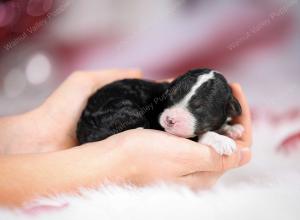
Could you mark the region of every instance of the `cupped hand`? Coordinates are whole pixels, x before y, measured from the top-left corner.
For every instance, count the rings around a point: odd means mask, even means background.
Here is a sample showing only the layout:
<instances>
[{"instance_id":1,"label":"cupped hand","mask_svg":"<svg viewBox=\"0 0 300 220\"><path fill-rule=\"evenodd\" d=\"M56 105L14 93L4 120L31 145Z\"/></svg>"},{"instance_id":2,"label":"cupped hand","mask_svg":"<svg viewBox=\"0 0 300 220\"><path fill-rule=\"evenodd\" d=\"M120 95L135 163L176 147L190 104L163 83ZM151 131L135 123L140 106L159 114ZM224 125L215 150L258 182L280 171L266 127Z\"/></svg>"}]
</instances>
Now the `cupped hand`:
<instances>
[{"instance_id":1,"label":"cupped hand","mask_svg":"<svg viewBox=\"0 0 300 220\"><path fill-rule=\"evenodd\" d=\"M27 153L50 152L69 148L77 145L76 132L77 123L89 97L99 88L113 81L128 78L140 78L142 73L138 70L124 69L111 69L113 70L93 71L79 71L72 74L47 98L43 104L31 111L20 115L1 118L0 129L1 127L0 140L0 153L9 154Z\"/></svg>"},{"instance_id":2,"label":"cupped hand","mask_svg":"<svg viewBox=\"0 0 300 220\"><path fill-rule=\"evenodd\" d=\"M241 88L238 84L232 84L232 91L241 104L243 111L242 115L234 119L235 122L243 125L245 129L243 136L237 141L238 151L230 156L221 156L207 146L182 138L174 136L165 132L146 129L134 129L114 135L103 141L83 145L80 149L85 148L87 152L97 152L102 155L105 150L104 142L108 144L112 157L122 158L122 166L117 166L114 175L123 176L126 181L139 185L145 185L160 181L166 181L182 183L194 188L204 188L212 186L225 171L245 164L250 160L251 156L249 148L251 144L251 123L249 107ZM0 147L4 146L1 151L5 153L33 153L55 151L76 146L77 142L75 133L77 122L89 96L93 94L97 89L115 80L126 78L139 78L142 74L137 70L107 70L98 72L78 72L71 74L57 90L39 107L32 111L22 115L1 119Z\"/></svg>"},{"instance_id":3,"label":"cupped hand","mask_svg":"<svg viewBox=\"0 0 300 220\"><path fill-rule=\"evenodd\" d=\"M195 189L212 187L223 174L227 170L241 166L249 162L251 158L251 153L250 149L252 138L250 111L245 97L241 88L238 84L231 84L234 95L239 101L243 110L242 115L234 119L234 122L244 125L245 131L240 139L236 140L238 148L237 152L229 156L222 156L218 154L210 147L182 138L161 131L145 129L135 129L126 131L112 136L107 139L114 146L119 146L122 151L120 154L126 157L125 161L121 169L123 173L121 176L126 176L128 181L132 182L136 185L145 185L160 181L173 182L186 185Z\"/></svg>"},{"instance_id":4,"label":"cupped hand","mask_svg":"<svg viewBox=\"0 0 300 220\"><path fill-rule=\"evenodd\" d=\"M45 102L38 110L44 117L42 120L45 127L47 127L49 132L47 136L48 142L50 141L52 147L55 146L59 149L73 147L77 145L76 131L77 123L84 108L85 108L88 98L100 88L114 81L127 78L140 78L142 73L138 70L119 70L106 70L95 72L90 72L86 71L82 72L76 72L70 75L70 76ZM49 135L52 139L52 142L49 137Z\"/></svg>"}]
</instances>

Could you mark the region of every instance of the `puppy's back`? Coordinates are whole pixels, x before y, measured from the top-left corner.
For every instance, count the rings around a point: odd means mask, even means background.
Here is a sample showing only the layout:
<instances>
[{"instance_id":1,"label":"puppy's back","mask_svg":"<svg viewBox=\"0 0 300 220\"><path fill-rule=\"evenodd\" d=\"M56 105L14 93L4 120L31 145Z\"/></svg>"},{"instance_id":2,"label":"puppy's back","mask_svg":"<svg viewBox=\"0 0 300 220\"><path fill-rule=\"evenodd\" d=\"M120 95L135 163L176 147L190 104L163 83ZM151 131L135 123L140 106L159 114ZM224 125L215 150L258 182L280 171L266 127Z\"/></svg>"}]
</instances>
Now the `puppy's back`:
<instances>
[{"instance_id":1,"label":"puppy's back","mask_svg":"<svg viewBox=\"0 0 300 220\"><path fill-rule=\"evenodd\" d=\"M114 134L130 129L140 127L157 129L159 126L157 120L158 115L162 110L162 104L156 104L153 108L148 111L144 112L143 109L151 104L155 98L162 96L168 85L168 83L158 83L136 79L127 79L116 81L101 88L89 98L87 105L82 114L77 127L77 137L81 145L82 143L90 142L102 140Z\"/></svg>"}]
</instances>

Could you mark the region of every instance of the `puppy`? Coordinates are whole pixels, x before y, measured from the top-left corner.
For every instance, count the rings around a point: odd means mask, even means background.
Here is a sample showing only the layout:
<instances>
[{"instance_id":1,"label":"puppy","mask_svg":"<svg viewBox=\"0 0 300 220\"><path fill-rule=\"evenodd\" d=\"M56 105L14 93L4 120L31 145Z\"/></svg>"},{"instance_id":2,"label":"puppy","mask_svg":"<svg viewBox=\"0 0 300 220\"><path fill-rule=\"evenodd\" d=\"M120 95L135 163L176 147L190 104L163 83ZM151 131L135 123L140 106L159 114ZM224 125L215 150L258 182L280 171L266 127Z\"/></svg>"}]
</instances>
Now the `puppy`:
<instances>
[{"instance_id":1,"label":"puppy","mask_svg":"<svg viewBox=\"0 0 300 220\"><path fill-rule=\"evenodd\" d=\"M114 134L130 129L141 127L148 129L153 129L164 130L169 133L182 137L194 139L196 138L198 142L212 147L220 154L224 154L229 155L235 151L236 145L232 138L237 138L241 136L244 128L240 125L228 125L230 118L240 115L242 110L238 101L233 97L232 92L225 78L219 73L210 69L194 69L177 78L171 83L158 83L136 79L129 79L117 81L107 85L100 89L93 95L89 99L87 105L82 114L77 127L77 137L80 144L102 140Z\"/></svg>"}]
</instances>

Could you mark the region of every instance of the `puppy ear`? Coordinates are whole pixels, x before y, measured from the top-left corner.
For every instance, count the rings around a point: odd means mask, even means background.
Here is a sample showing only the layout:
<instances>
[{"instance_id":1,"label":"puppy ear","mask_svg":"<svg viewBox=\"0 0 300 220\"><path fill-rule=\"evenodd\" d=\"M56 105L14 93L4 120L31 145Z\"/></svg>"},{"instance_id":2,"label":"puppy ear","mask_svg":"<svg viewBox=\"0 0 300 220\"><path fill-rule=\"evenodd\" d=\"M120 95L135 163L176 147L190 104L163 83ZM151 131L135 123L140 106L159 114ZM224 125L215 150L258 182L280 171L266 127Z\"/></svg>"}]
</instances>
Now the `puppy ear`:
<instances>
[{"instance_id":1,"label":"puppy ear","mask_svg":"<svg viewBox=\"0 0 300 220\"><path fill-rule=\"evenodd\" d=\"M240 115L242 113L242 109L240 104L238 100L233 96L232 95L227 106L227 112L228 116L233 117Z\"/></svg>"}]
</instances>

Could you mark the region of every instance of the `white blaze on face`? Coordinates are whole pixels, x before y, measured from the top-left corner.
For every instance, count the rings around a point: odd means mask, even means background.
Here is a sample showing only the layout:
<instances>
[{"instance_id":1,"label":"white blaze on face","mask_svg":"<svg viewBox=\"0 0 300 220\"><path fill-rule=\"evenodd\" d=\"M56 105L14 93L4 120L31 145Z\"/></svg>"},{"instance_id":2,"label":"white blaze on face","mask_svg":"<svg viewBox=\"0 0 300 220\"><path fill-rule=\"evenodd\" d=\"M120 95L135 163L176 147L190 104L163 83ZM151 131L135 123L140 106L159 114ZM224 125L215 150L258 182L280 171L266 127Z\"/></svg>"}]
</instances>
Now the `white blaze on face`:
<instances>
[{"instance_id":1,"label":"white blaze on face","mask_svg":"<svg viewBox=\"0 0 300 220\"><path fill-rule=\"evenodd\" d=\"M195 94L198 88L202 86L207 81L214 78L214 71L209 72L209 73L199 76L196 83L192 87L190 91L180 102L169 108L164 110L160 117L159 121L160 125L164 128L166 132L179 136L187 138L195 136L195 130L196 120L192 114L188 109L188 104L191 99Z\"/></svg>"}]
</instances>

